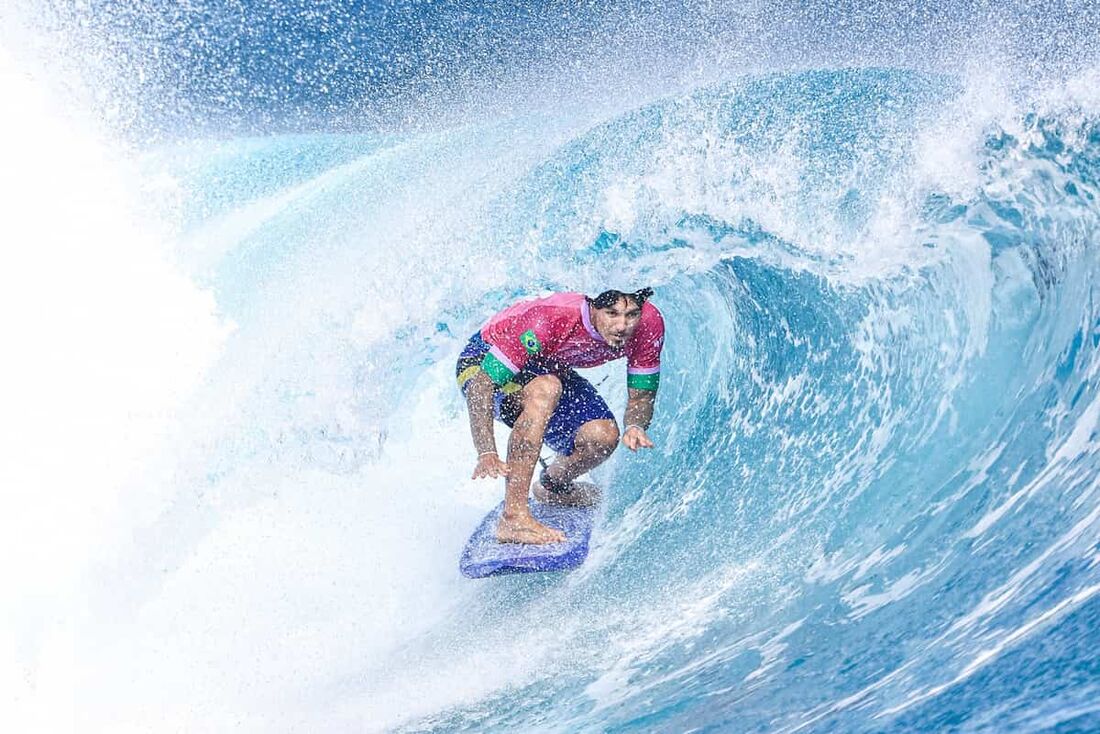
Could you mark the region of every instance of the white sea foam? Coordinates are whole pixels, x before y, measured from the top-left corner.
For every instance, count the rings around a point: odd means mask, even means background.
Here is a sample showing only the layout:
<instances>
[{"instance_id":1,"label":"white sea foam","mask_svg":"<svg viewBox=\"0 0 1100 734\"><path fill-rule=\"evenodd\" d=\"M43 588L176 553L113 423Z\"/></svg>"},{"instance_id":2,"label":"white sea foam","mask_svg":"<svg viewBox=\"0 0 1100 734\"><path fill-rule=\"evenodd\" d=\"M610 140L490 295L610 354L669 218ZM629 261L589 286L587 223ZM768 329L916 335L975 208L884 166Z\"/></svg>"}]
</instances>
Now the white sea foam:
<instances>
[{"instance_id":1,"label":"white sea foam","mask_svg":"<svg viewBox=\"0 0 1100 734\"><path fill-rule=\"evenodd\" d=\"M0 523L5 598L2 685L9 694L9 728L46 730L72 723L73 647L79 635L80 586L87 580L85 561L102 543L113 543L122 507L140 476L147 457L172 430L175 412L216 357L229 326L219 319L214 300L175 269L158 228L134 214L132 170L102 143L85 118L65 112L34 76L0 49L0 94L7 108L0 122L4 162L2 182L4 261L0 271L0 322L6 340L0 374L4 459L0 464L0 483L6 504Z\"/></svg>"}]
</instances>

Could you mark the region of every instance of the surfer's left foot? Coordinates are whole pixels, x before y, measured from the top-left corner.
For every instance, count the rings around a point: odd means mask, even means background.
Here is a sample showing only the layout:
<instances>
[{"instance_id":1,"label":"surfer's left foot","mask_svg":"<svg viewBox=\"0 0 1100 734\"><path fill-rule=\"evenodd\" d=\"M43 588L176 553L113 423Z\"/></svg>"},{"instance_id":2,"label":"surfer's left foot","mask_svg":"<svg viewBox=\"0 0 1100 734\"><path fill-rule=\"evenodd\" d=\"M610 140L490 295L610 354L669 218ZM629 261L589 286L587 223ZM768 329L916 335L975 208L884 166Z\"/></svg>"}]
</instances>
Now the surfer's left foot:
<instances>
[{"instance_id":1,"label":"surfer's left foot","mask_svg":"<svg viewBox=\"0 0 1100 734\"><path fill-rule=\"evenodd\" d=\"M572 482L566 483L558 482L549 477L545 469L538 480L532 487L533 497L540 503L558 506L591 506L597 504L600 499L600 492L595 485L583 482Z\"/></svg>"}]
</instances>

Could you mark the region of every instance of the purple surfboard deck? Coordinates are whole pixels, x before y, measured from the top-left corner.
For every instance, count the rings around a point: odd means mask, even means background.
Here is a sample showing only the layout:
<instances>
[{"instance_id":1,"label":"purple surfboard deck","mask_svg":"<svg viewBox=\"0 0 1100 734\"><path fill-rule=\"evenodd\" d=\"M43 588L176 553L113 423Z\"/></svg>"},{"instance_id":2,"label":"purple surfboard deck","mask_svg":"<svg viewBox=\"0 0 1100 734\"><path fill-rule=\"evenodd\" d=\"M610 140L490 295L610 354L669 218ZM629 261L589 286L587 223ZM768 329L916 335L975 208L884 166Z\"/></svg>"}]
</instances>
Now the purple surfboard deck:
<instances>
[{"instance_id":1,"label":"purple surfboard deck","mask_svg":"<svg viewBox=\"0 0 1100 734\"><path fill-rule=\"evenodd\" d=\"M530 507L533 515L539 522L565 532L566 542L537 545L497 542L495 536L496 526L503 508L503 501L485 517L469 540L461 556L460 569L463 575L470 578L481 578L506 574L571 570L582 564L588 553L589 542L597 507L556 507L532 501Z\"/></svg>"}]
</instances>

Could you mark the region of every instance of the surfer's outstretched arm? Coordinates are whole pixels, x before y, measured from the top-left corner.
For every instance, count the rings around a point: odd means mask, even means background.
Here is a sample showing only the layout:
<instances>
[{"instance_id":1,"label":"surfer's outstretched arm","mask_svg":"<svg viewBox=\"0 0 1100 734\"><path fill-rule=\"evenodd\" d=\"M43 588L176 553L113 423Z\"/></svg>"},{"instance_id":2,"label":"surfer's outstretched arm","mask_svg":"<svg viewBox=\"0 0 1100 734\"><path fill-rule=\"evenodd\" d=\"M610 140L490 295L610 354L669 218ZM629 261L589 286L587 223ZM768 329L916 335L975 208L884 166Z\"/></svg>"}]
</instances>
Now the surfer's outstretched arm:
<instances>
[{"instance_id":1,"label":"surfer's outstretched arm","mask_svg":"<svg viewBox=\"0 0 1100 734\"><path fill-rule=\"evenodd\" d=\"M493 424L493 400L494 386L492 381L486 373L478 372L469 382L466 389L466 397L472 438L478 454L478 460L472 478L505 476L508 472L507 464L501 460L497 452Z\"/></svg>"},{"instance_id":2,"label":"surfer's outstretched arm","mask_svg":"<svg viewBox=\"0 0 1100 734\"><path fill-rule=\"evenodd\" d=\"M642 448L653 448L654 444L646 433L652 419L654 409L656 390L628 388L628 401L624 417L624 429L622 437L623 444L632 451Z\"/></svg>"}]
</instances>

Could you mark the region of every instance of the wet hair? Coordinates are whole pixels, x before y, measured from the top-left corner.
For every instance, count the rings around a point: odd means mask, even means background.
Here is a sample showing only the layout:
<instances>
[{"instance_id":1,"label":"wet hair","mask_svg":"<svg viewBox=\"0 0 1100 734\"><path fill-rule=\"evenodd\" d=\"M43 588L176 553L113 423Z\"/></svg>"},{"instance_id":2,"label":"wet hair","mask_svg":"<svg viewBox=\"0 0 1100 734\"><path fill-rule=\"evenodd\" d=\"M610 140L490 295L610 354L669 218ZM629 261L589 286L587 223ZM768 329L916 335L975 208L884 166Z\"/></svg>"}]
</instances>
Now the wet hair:
<instances>
[{"instance_id":1,"label":"wet hair","mask_svg":"<svg viewBox=\"0 0 1100 734\"><path fill-rule=\"evenodd\" d=\"M646 287L634 292L625 292L617 290L607 290L594 297L586 297L590 304L597 309L605 309L610 307L617 303L621 298L627 298L636 302L640 307L653 295L653 288Z\"/></svg>"}]
</instances>

